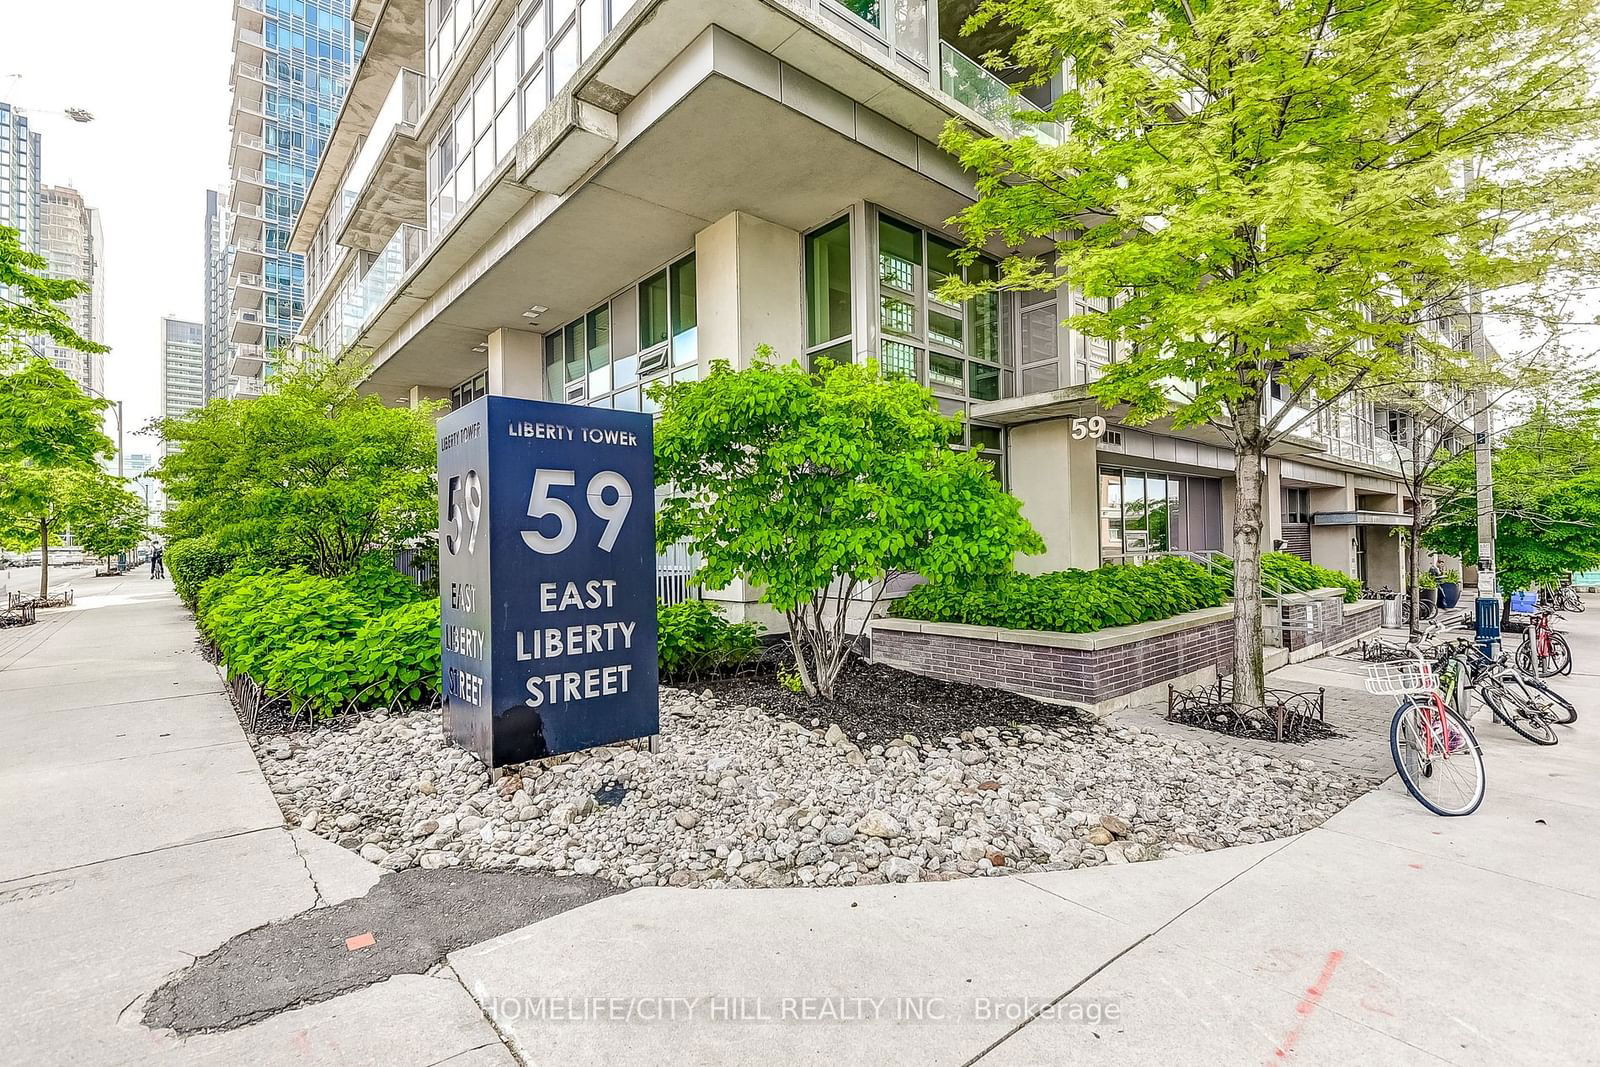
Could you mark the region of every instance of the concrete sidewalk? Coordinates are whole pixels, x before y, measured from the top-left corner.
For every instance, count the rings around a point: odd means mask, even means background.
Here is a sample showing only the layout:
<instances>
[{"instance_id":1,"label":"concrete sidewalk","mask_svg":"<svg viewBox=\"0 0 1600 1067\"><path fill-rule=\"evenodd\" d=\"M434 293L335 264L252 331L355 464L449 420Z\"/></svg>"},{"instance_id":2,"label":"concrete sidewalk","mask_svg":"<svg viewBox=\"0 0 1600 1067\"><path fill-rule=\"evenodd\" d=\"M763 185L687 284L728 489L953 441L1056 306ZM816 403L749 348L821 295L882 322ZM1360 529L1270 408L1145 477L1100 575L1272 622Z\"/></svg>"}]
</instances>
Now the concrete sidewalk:
<instances>
[{"instance_id":1,"label":"concrete sidewalk","mask_svg":"<svg viewBox=\"0 0 1600 1067\"><path fill-rule=\"evenodd\" d=\"M593 1063L1139 1063L1600 1063L1600 797L1600 617L1575 616L1570 625L1580 671L1559 686L1578 701L1582 717L1554 749L1536 748L1480 715L1473 721L1487 752L1489 798L1472 818L1449 820L1428 815L1394 778L1316 830L1294 839L1151 863L952 883L776 891L635 890L451 956L452 965L530 1062Z\"/></svg>"},{"instance_id":2,"label":"concrete sidewalk","mask_svg":"<svg viewBox=\"0 0 1600 1067\"><path fill-rule=\"evenodd\" d=\"M0 857L0 942L7 950L0 981L0 1026L7 1062L22 1064L213 1063L384 1064L505 1064L513 1062L476 1005L452 976L402 976L326 1003L296 1009L233 1032L179 1039L140 1025L141 1003L168 976L242 931L366 891L376 880L376 868L313 835L287 831L214 669L198 654L192 622L165 583L137 574L118 579L79 578L75 607L44 612L35 627L0 631L0 806L8 833Z\"/></svg>"},{"instance_id":3,"label":"concrete sidewalk","mask_svg":"<svg viewBox=\"0 0 1600 1067\"><path fill-rule=\"evenodd\" d=\"M235 1030L183 1039L141 1025L143 1001L171 974L244 930L368 891L376 869L316 836L286 829L213 670L195 651L192 624L165 584L139 577L81 581L77 607L0 637L0 803L10 835L0 855L0 941L10 950L0 985L0 1027L12 1063L512 1064L807 1063L1309 1062L1600 1063L1600 929L1600 803L1593 788L1600 771L1600 610L1570 623L1581 674L1561 681L1584 715L1554 749L1538 749L1478 717L1490 775L1488 801L1468 820L1431 817L1393 780L1314 831L1289 840L1140 864L943 883L793 890L633 890L451 954L447 969L395 978Z\"/></svg>"}]
</instances>

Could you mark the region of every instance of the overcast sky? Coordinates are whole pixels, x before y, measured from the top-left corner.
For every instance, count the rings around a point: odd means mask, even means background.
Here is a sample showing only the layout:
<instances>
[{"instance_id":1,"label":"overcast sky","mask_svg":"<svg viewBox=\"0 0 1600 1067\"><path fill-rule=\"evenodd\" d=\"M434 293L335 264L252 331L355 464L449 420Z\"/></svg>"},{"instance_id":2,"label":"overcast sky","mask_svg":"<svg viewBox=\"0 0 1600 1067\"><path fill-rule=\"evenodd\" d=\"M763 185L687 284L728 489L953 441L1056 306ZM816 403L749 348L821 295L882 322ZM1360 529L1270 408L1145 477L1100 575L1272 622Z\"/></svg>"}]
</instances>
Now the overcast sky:
<instances>
[{"instance_id":1,"label":"overcast sky","mask_svg":"<svg viewBox=\"0 0 1600 1067\"><path fill-rule=\"evenodd\" d=\"M108 342L114 351L106 357L108 394L126 403L127 452L154 452L156 440L130 434L158 413L159 319L168 313L199 322L203 314L205 189L226 187L227 172L231 5L227 0L164 0L156 4L114 0L0 1L0 98L24 108L41 136L43 181L75 187L102 214ZM59 113L69 107L87 108L96 118L90 125L73 124Z\"/></svg>"}]
</instances>

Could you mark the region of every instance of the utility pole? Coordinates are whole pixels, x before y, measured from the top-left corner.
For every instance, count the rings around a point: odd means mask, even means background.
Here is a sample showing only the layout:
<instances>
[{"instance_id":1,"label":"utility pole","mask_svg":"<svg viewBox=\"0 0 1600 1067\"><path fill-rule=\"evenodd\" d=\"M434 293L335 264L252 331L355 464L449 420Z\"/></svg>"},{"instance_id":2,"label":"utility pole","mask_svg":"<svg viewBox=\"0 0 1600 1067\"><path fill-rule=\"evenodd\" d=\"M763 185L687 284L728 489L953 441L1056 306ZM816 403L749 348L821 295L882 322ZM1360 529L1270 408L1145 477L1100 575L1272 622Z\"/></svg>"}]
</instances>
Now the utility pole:
<instances>
[{"instance_id":1,"label":"utility pole","mask_svg":"<svg viewBox=\"0 0 1600 1067\"><path fill-rule=\"evenodd\" d=\"M1501 603L1496 574L1496 522L1493 487L1492 414L1490 409L1488 385L1484 382L1475 390L1474 439L1478 578L1476 608L1476 636L1481 649L1490 656L1497 655L1500 637ZM1482 363L1488 363L1488 347L1483 333L1479 299L1475 286L1468 286L1467 301L1469 341L1473 355ZM1476 159L1469 159L1463 163L1464 193L1470 194L1476 180Z\"/></svg>"}]
</instances>

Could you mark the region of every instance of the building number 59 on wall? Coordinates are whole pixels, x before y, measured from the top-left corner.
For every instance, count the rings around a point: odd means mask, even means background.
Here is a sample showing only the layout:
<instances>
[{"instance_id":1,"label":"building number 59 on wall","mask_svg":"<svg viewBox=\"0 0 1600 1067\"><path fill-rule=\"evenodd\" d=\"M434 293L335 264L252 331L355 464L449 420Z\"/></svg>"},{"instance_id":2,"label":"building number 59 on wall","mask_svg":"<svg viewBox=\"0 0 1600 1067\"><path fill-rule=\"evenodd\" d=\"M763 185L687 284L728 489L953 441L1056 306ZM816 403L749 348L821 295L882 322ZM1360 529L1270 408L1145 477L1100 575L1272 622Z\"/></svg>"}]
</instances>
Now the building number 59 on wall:
<instances>
[{"instance_id":1,"label":"building number 59 on wall","mask_svg":"<svg viewBox=\"0 0 1600 1067\"><path fill-rule=\"evenodd\" d=\"M573 505L553 491L576 486L576 473L571 470L540 468L534 472L527 513L534 520L553 516L557 521L556 533L547 534L535 528L521 531L522 540L536 553L554 555L566 551L576 540L578 521ZM620 472L605 470L597 473L587 483L585 494L587 509L606 524L598 540L598 547L605 552L612 551L633 504L633 493L627 480ZM482 509L481 481L476 471L469 470L464 477L450 477L448 487L447 520L453 528L446 536L446 547L451 555L458 555L464 544L469 555L474 553ZM612 492L612 499L607 500L607 489Z\"/></svg>"}]
</instances>

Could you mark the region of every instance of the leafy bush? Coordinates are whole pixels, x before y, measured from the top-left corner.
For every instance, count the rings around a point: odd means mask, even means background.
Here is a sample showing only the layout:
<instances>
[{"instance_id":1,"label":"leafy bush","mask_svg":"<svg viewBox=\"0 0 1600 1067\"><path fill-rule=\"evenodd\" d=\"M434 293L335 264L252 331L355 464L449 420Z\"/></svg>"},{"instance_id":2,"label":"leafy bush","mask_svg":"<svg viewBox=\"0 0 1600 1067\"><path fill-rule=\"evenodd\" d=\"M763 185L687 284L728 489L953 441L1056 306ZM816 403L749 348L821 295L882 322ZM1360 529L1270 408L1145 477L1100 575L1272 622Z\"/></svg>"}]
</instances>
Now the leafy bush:
<instances>
[{"instance_id":1,"label":"leafy bush","mask_svg":"<svg viewBox=\"0 0 1600 1067\"><path fill-rule=\"evenodd\" d=\"M425 599L413 583L400 574L394 582L377 567L383 558L378 557L346 579L323 578L300 569L253 571L241 568L205 581L198 595L200 626L217 644L231 673L250 676L269 695L287 699L292 709L326 716L348 709L385 706L404 700L415 704L431 700L438 692L441 671L440 620L438 601Z\"/></svg>"},{"instance_id":2,"label":"leafy bush","mask_svg":"<svg viewBox=\"0 0 1600 1067\"><path fill-rule=\"evenodd\" d=\"M723 617L719 608L706 601L692 600L670 605L658 605L658 658L660 673L664 679L688 680L745 662L759 650L762 627L755 622L729 623Z\"/></svg>"},{"instance_id":3,"label":"leafy bush","mask_svg":"<svg viewBox=\"0 0 1600 1067\"><path fill-rule=\"evenodd\" d=\"M1359 580L1339 571L1317 565L1287 553L1264 553L1261 560L1263 579L1285 583L1301 589L1339 588L1344 590L1344 601L1349 604L1359 600L1362 586Z\"/></svg>"},{"instance_id":4,"label":"leafy bush","mask_svg":"<svg viewBox=\"0 0 1600 1067\"><path fill-rule=\"evenodd\" d=\"M385 611L414 603L426 597L424 591L411 579L397 569L392 555L382 552L372 552L361 558L352 574L342 580L343 584L364 603L376 611Z\"/></svg>"},{"instance_id":5,"label":"leafy bush","mask_svg":"<svg viewBox=\"0 0 1600 1067\"><path fill-rule=\"evenodd\" d=\"M1419 590L1433 590L1437 589L1438 581L1431 573L1424 571L1418 573L1416 577L1416 583Z\"/></svg>"},{"instance_id":6,"label":"leafy bush","mask_svg":"<svg viewBox=\"0 0 1600 1067\"><path fill-rule=\"evenodd\" d=\"M226 574L235 564L237 557L235 553L222 550L218 545L214 536L208 534L176 541L166 546L164 559L175 589L182 600L192 609L196 609L200 587L209 579Z\"/></svg>"},{"instance_id":7,"label":"leafy bush","mask_svg":"<svg viewBox=\"0 0 1600 1067\"><path fill-rule=\"evenodd\" d=\"M1459 584L1461 580L1461 574L1459 570L1453 569L1444 569L1437 581L1441 583Z\"/></svg>"},{"instance_id":8,"label":"leafy bush","mask_svg":"<svg viewBox=\"0 0 1600 1067\"><path fill-rule=\"evenodd\" d=\"M1036 576L1015 574L978 582L951 581L921 585L891 606L891 614L904 618L1029 630L1081 633L1122 625L1160 620L1189 611L1222 605L1231 594L1231 578L1187 559L1167 556L1142 565L1109 565L1092 571L1066 570Z\"/></svg>"}]
</instances>

